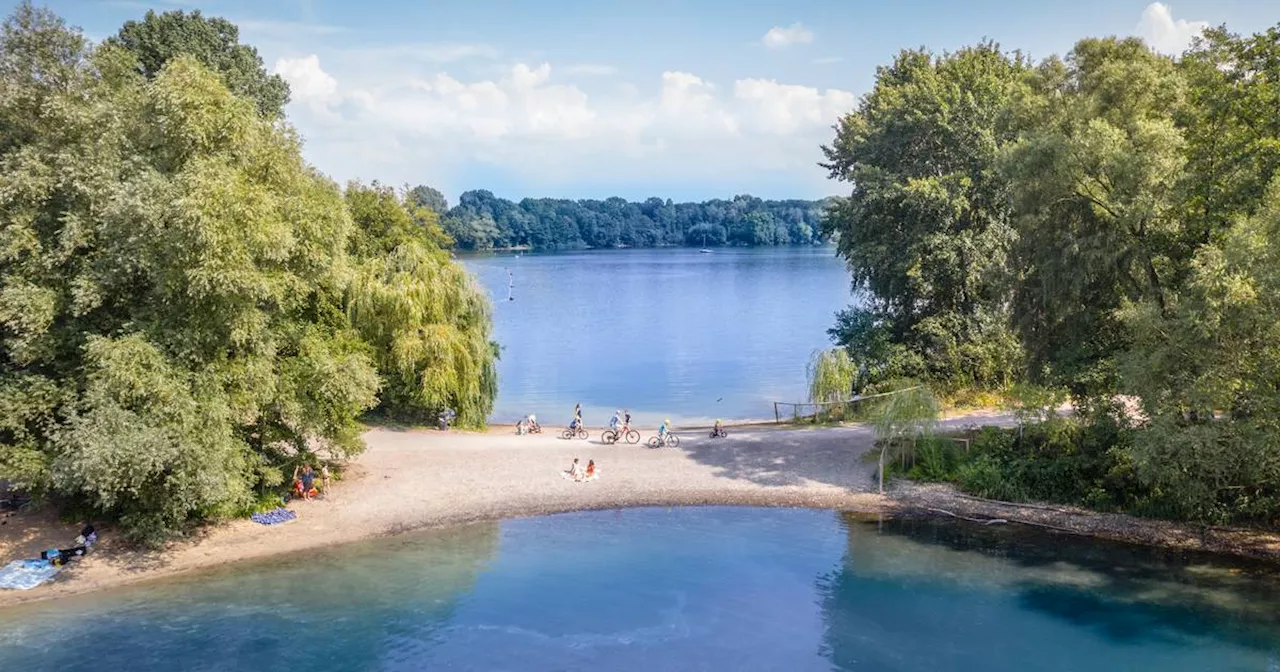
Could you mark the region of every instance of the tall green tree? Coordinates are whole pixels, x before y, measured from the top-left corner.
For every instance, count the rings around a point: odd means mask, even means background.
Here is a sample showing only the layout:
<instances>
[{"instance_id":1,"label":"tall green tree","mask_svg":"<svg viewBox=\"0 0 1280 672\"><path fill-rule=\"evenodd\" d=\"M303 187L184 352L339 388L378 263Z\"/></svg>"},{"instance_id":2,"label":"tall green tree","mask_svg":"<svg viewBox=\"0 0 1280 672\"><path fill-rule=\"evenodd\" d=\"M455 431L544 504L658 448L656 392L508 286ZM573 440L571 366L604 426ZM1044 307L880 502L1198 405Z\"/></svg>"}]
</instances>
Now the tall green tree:
<instances>
[{"instance_id":1,"label":"tall green tree","mask_svg":"<svg viewBox=\"0 0 1280 672\"><path fill-rule=\"evenodd\" d=\"M249 505L257 488L277 485L293 460L317 450L342 456L362 449L356 417L376 402L379 382L372 350L347 323L343 313L343 294L350 280L346 247L352 224L337 187L303 162L297 137L262 117L252 101L231 94L219 76L188 55L171 59L152 79L142 76L133 53L112 44L90 51L82 37L51 13L23 4L4 23L0 39L0 226L0 394L5 400L0 430L0 476L29 489L71 496L121 520L134 537L157 541L193 520L228 515Z\"/></svg>"},{"instance_id":2,"label":"tall green tree","mask_svg":"<svg viewBox=\"0 0 1280 672\"><path fill-rule=\"evenodd\" d=\"M839 120L835 140L823 150L831 177L852 185L851 194L834 202L824 220L824 231L834 238L853 275L853 287L867 297L866 307L855 308L841 321L887 331L889 341L901 346L893 358L894 375L924 376L945 386L1002 385L1014 375L1018 365L1018 345L1007 327L1003 274L1014 235L1007 181L995 169L1001 150L1015 139L1019 130L1007 112L1012 101L1026 94L1029 65L1021 55L1002 52L995 44L987 43L938 57L924 51L902 51L891 65L879 68L874 89L861 100L858 109ZM859 348L853 339L867 337L865 333L837 331L838 342ZM875 362L868 368L883 369L886 362Z\"/></svg>"},{"instance_id":3,"label":"tall green tree","mask_svg":"<svg viewBox=\"0 0 1280 672\"><path fill-rule=\"evenodd\" d=\"M239 43L239 28L221 17L204 17L198 9L189 13L180 10L158 13L149 9L142 21L127 21L115 37L108 38L107 43L129 49L137 58L138 71L148 78L154 78L162 72L167 63L183 55L191 56L221 76L225 84L234 94L253 100L261 116L272 119L280 118L290 97L289 87L282 77L268 73L256 48Z\"/></svg>"},{"instance_id":4,"label":"tall green tree","mask_svg":"<svg viewBox=\"0 0 1280 672\"><path fill-rule=\"evenodd\" d=\"M356 230L351 243L359 255L354 280L348 292L347 311L356 330L375 347L383 383L381 409L394 416L420 418L451 408L462 425L482 426L492 408L497 389L496 364L497 346L491 339L490 309L487 297L468 273L416 224L408 206L389 187L350 184L345 195Z\"/></svg>"},{"instance_id":5,"label":"tall green tree","mask_svg":"<svg viewBox=\"0 0 1280 672\"><path fill-rule=\"evenodd\" d=\"M1185 83L1172 60L1152 51L1137 38L1081 40L1067 57L1064 68L1045 66L1038 81L1048 101L1041 109L1041 124L1008 152L1003 167L1014 189L1019 236L1014 317L1034 375L1071 385L1076 395L1107 394L1117 389L1113 355L1127 346L1128 334L1114 316L1124 301L1152 300L1162 305L1170 288L1179 283L1193 246L1184 229L1181 209L1186 142L1176 120L1185 98Z\"/></svg>"}]
</instances>

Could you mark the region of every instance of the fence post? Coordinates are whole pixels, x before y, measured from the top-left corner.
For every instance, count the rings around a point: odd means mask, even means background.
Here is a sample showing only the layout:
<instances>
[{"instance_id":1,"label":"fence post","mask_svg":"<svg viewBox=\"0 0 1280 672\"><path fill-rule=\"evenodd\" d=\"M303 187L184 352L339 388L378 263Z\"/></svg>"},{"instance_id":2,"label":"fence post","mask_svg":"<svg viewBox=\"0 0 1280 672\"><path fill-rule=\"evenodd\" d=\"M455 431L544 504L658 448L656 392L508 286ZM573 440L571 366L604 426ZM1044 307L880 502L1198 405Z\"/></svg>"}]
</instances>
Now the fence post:
<instances>
[{"instance_id":1,"label":"fence post","mask_svg":"<svg viewBox=\"0 0 1280 672\"><path fill-rule=\"evenodd\" d=\"M780 424L780 415L778 407L778 402L774 401L773 404L775 412L775 424Z\"/></svg>"}]
</instances>

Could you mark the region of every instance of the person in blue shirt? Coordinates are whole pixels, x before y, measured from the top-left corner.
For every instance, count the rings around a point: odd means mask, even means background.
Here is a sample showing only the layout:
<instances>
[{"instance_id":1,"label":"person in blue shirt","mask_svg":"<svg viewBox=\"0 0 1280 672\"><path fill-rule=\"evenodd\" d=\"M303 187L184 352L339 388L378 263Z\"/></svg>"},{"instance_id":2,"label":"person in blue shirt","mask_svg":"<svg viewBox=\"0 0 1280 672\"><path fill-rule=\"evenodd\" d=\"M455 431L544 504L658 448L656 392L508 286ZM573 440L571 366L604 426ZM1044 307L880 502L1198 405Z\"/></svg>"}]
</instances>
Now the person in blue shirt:
<instances>
[{"instance_id":1,"label":"person in blue shirt","mask_svg":"<svg viewBox=\"0 0 1280 672\"><path fill-rule=\"evenodd\" d=\"M668 417L668 419L664 419L664 422L660 426L658 432L659 440L665 443L666 437L669 430L670 421Z\"/></svg>"},{"instance_id":2,"label":"person in blue shirt","mask_svg":"<svg viewBox=\"0 0 1280 672\"><path fill-rule=\"evenodd\" d=\"M609 426L611 430L617 431L619 427L621 411L617 409L610 420Z\"/></svg>"}]
</instances>

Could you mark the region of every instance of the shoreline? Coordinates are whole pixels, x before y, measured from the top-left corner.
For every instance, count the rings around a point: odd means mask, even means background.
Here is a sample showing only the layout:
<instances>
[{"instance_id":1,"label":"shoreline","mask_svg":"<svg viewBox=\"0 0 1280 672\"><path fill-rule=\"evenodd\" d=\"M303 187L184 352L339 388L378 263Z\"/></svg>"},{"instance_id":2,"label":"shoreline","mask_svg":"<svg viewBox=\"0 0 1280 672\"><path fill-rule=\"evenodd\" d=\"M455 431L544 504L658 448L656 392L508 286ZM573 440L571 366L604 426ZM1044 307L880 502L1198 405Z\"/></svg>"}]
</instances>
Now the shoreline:
<instances>
[{"instance_id":1,"label":"shoreline","mask_svg":"<svg viewBox=\"0 0 1280 672\"><path fill-rule=\"evenodd\" d=\"M217 524L155 553L123 549L109 529L93 553L65 570L54 582L28 591L0 590L0 608L101 591L199 571L239 561L288 554L418 530L487 521L580 511L655 506L747 506L807 508L893 516L957 517L980 521L994 518L1045 529L1049 533L1072 533L1128 543L1280 562L1280 535L1260 531L1190 525L1058 506L999 503L958 494L948 486L897 481L883 497L875 492L874 465L861 461L874 439L866 427L735 427L727 440L686 433L679 449L649 449L641 445L607 446L598 443L598 429L589 441L563 440L549 433L527 436L489 432L463 433L374 428L364 434L369 450L354 461L324 500L289 502L299 519L288 524L267 527L243 519ZM68 544L78 526L59 523L49 511L14 515L0 531L0 561L39 555L39 549ZM600 479L578 484L559 475L574 457L598 461ZM976 422L998 424L1012 421L1005 415L987 413L962 415L945 422L957 428Z\"/></svg>"}]
</instances>

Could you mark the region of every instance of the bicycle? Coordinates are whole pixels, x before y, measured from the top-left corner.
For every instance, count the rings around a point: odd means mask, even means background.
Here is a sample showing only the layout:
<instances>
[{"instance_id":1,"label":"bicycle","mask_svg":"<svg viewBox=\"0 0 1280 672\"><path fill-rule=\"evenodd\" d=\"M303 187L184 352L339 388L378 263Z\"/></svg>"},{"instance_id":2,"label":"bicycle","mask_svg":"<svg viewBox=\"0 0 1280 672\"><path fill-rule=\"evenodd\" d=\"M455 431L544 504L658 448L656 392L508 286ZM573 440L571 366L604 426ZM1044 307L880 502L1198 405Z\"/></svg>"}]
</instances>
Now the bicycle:
<instances>
[{"instance_id":1,"label":"bicycle","mask_svg":"<svg viewBox=\"0 0 1280 672\"><path fill-rule=\"evenodd\" d=\"M675 448L679 448L679 438L672 433L668 432L664 438L656 436L651 438L648 443L649 448L659 448L669 446Z\"/></svg>"},{"instance_id":2,"label":"bicycle","mask_svg":"<svg viewBox=\"0 0 1280 672\"><path fill-rule=\"evenodd\" d=\"M579 427L577 428L567 428L562 431L561 436L562 439L570 440L576 438L584 440L588 439L588 434L585 428Z\"/></svg>"},{"instance_id":3,"label":"bicycle","mask_svg":"<svg viewBox=\"0 0 1280 672\"><path fill-rule=\"evenodd\" d=\"M639 432L633 429L629 429L624 432L620 429L607 429L602 434L601 441L607 445L611 445L620 440L624 440L628 444L635 444L639 442L640 438Z\"/></svg>"},{"instance_id":4,"label":"bicycle","mask_svg":"<svg viewBox=\"0 0 1280 672\"><path fill-rule=\"evenodd\" d=\"M728 434L726 430L722 428L718 429L713 428L710 434L710 438L727 438Z\"/></svg>"}]
</instances>

